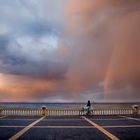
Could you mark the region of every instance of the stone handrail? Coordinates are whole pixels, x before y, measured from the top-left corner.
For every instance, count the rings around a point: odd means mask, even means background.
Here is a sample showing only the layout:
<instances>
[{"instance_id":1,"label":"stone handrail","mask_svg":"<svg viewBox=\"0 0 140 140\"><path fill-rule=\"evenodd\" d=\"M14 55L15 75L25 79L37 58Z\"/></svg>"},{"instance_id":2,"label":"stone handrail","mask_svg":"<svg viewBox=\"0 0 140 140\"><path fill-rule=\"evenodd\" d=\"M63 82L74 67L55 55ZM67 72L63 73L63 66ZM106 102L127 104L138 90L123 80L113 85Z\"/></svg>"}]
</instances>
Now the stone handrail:
<instances>
[{"instance_id":1,"label":"stone handrail","mask_svg":"<svg viewBox=\"0 0 140 140\"><path fill-rule=\"evenodd\" d=\"M50 116L77 116L84 115L84 114L83 110L79 108L71 109L64 108L62 109L48 109L46 108L45 110L41 109L27 108L15 107L17 108L13 107L0 107L0 116L4 115L9 116L43 116L41 115ZM120 115L133 114L134 112L134 110L130 108L129 110L129 108L125 109L126 108L121 108L119 109L92 109L90 112L91 115ZM140 110L138 110L138 114L140 114Z\"/></svg>"}]
</instances>

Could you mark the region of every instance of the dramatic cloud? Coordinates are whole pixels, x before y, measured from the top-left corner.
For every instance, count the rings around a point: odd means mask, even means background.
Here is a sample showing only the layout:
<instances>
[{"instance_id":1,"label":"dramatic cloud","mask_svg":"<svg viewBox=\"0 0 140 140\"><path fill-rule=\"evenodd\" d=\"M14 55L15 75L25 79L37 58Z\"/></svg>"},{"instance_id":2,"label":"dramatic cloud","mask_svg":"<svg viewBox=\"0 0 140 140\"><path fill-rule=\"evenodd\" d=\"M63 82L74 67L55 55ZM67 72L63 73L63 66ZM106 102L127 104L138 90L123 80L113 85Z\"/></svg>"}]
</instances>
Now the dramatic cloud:
<instances>
[{"instance_id":1,"label":"dramatic cloud","mask_svg":"<svg viewBox=\"0 0 140 140\"><path fill-rule=\"evenodd\" d=\"M36 0L25 0L17 1L19 0L8 1L0 0L0 53L0 97L1 101L67 101L83 101L89 99L93 101L138 101L140 98L140 73L139 75L140 67L140 27L140 4L139 0L85 0L81 2L81 0L59 0L59 4L56 0Z\"/></svg>"}]
</instances>

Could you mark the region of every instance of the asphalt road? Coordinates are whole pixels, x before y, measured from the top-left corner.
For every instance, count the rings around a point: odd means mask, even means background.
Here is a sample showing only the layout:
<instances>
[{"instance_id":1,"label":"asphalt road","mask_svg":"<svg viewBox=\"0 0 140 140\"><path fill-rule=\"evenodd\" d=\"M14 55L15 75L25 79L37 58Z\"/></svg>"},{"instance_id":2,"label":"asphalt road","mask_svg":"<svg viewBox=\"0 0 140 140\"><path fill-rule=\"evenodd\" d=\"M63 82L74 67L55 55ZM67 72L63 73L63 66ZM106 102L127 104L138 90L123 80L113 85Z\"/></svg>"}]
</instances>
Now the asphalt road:
<instances>
[{"instance_id":1,"label":"asphalt road","mask_svg":"<svg viewBox=\"0 0 140 140\"><path fill-rule=\"evenodd\" d=\"M12 140L16 139L21 140L111 140L109 139L118 140L140 140L140 118L139 116L136 118L132 116L105 116L79 117L81 116L75 117L24 117L20 117L0 116L0 140L8 140L8 139Z\"/></svg>"}]
</instances>

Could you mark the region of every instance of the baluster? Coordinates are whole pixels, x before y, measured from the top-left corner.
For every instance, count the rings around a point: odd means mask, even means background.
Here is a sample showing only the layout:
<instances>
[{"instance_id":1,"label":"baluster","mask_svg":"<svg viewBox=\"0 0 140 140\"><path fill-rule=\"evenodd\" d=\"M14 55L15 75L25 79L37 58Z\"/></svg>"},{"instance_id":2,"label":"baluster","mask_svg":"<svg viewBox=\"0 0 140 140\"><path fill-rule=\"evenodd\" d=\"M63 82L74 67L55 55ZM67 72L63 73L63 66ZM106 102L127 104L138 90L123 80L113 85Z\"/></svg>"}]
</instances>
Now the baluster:
<instances>
[{"instance_id":1,"label":"baluster","mask_svg":"<svg viewBox=\"0 0 140 140\"><path fill-rule=\"evenodd\" d=\"M56 108L56 114L55 114L57 117L58 112Z\"/></svg>"},{"instance_id":2,"label":"baluster","mask_svg":"<svg viewBox=\"0 0 140 140\"><path fill-rule=\"evenodd\" d=\"M68 117L68 110L66 110L66 114Z\"/></svg>"},{"instance_id":3,"label":"baluster","mask_svg":"<svg viewBox=\"0 0 140 140\"><path fill-rule=\"evenodd\" d=\"M97 112L95 108L94 111L94 115L98 115L97 114L96 112Z\"/></svg>"},{"instance_id":4,"label":"baluster","mask_svg":"<svg viewBox=\"0 0 140 140\"><path fill-rule=\"evenodd\" d=\"M110 109L107 110L108 113L106 114L110 115Z\"/></svg>"},{"instance_id":5,"label":"baluster","mask_svg":"<svg viewBox=\"0 0 140 140\"><path fill-rule=\"evenodd\" d=\"M31 110L28 109L29 111L29 117L31 113Z\"/></svg>"},{"instance_id":6,"label":"baluster","mask_svg":"<svg viewBox=\"0 0 140 140\"><path fill-rule=\"evenodd\" d=\"M50 117L52 114L52 110L50 108Z\"/></svg>"},{"instance_id":7,"label":"baluster","mask_svg":"<svg viewBox=\"0 0 140 140\"><path fill-rule=\"evenodd\" d=\"M9 116L10 115L14 116L15 115L14 108L10 108L9 112Z\"/></svg>"},{"instance_id":8,"label":"baluster","mask_svg":"<svg viewBox=\"0 0 140 140\"><path fill-rule=\"evenodd\" d=\"M97 115L99 115L99 108L97 111Z\"/></svg>"},{"instance_id":9,"label":"baluster","mask_svg":"<svg viewBox=\"0 0 140 140\"><path fill-rule=\"evenodd\" d=\"M24 109L22 109L22 114L20 115L24 116Z\"/></svg>"},{"instance_id":10,"label":"baluster","mask_svg":"<svg viewBox=\"0 0 140 140\"><path fill-rule=\"evenodd\" d=\"M18 115L17 114L17 107L16 110L14 112L14 116Z\"/></svg>"}]
</instances>

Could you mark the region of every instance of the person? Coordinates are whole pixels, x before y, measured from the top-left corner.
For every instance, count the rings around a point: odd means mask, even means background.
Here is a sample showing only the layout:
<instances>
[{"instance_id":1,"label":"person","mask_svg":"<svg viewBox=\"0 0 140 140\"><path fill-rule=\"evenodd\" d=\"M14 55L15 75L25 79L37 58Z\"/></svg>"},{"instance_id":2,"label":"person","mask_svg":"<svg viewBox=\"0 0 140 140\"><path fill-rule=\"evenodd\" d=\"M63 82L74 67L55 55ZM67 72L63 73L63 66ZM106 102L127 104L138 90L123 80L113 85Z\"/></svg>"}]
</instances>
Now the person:
<instances>
[{"instance_id":1,"label":"person","mask_svg":"<svg viewBox=\"0 0 140 140\"><path fill-rule=\"evenodd\" d=\"M85 106L86 107L83 107L84 114L86 115L90 115L90 112L91 104L89 99L87 103Z\"/></svg>"},{"instance_id":2,"label":"person","mask_svg":"<svg viewBox=\"0 0 140 140\"><path fill-rule=\"evenodd\" d=\"M86 106L87 106L87 111L86 115L90 115L90 112L91 104L89 99Z\"/></svg>"},{"instance_id":3,"label":"person","mask_svg":"<svg viewBox=\"0 0 140 140\"><path fill-rule=\"evenodd\" d=\"M90 108L91 104L89 99L86 106Z\"/></svg>"}]
</instances>

